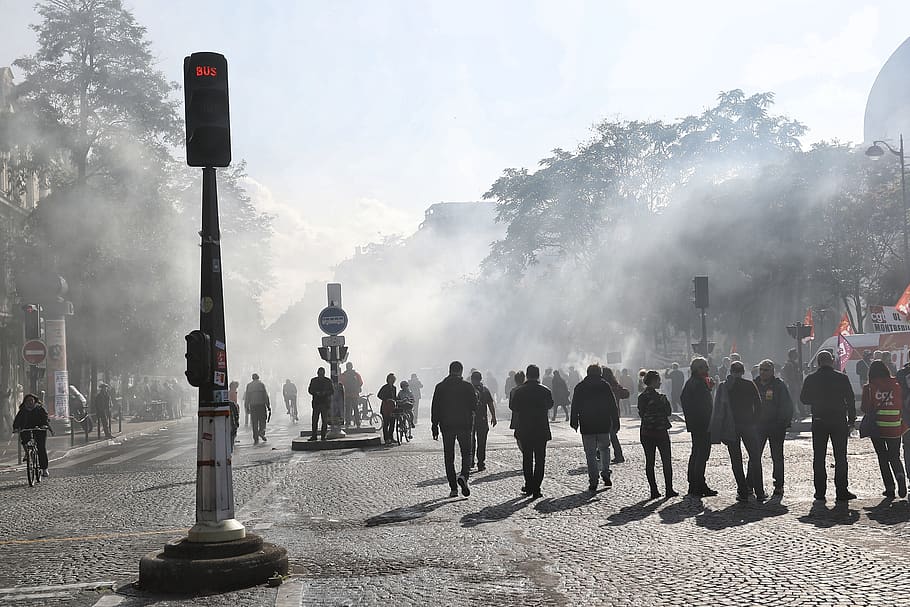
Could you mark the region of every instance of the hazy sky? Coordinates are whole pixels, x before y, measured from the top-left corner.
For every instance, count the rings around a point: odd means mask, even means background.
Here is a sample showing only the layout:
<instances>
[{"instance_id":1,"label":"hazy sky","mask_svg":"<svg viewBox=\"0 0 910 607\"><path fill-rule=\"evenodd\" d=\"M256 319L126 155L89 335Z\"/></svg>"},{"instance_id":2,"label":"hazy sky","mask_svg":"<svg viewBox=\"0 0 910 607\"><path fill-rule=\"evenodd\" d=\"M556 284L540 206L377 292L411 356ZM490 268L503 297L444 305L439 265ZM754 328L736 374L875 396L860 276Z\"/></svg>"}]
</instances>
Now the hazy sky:
<instances>
[{"instance_id":1,"label":"hazy sky","mask_svg":"<svg viewBox=\"0 0 910 607\"><path fill-rule=\"evenodd\" d=\"M865 99L879 68L910 32L910 4L889 0L870 3L847 1L684 2L636 0L576 2L484 1L332 1L125 0L148 30L163 71L173 80L182 80L182 57L196 50L224 52L229 61L234 159L247 158L258 202L277 217L278 283L266 301L269 318L302 295L302 280L328 277L328 267L377 234L413 231L430 202L478 199L505 167L532 166L555 146L571 148L588 136L588 126L603 118L670 119L697 112L712 104L719 90L775 91L778 110L804 121L811 129L806 142L829 138L860 141ZM34 49L34 35L26 26L37 19L31 1L0 0L0 66Z\"/></svg>"}]
</instances>

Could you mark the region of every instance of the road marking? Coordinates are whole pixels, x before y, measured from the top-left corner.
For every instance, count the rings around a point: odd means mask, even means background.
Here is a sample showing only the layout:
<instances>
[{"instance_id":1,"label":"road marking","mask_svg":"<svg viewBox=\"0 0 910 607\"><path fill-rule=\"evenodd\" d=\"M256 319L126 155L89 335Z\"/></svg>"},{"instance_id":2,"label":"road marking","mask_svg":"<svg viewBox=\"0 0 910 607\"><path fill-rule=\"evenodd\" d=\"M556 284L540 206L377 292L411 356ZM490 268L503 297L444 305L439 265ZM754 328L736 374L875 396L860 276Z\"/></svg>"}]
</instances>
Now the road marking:
<instances>
[{"instance_id":1,"label":"road marking","mask_svg":"<svg viewBox=\"0 0 910 607\"><path fill-rule=\"evenodd\" d=\"M137 458L148 453L155 451L159 451L161 447L159 446L153 446L128 452L104 461L98 462L99 465L107 465L120 463Z\"/></svg>"},{"instance_id":2,"label":"road marking","mask_svg":"<svg viewBox=\"0 0 910 607\"><path fill-rule=\"evenodd\" d=\"M5 545L13 545L32 544L62 542L84 541L89 540L115 539L120 538L179 533L187 533L185 528L154 531L110 534L51 538L41 538L25 540L4 540L0 541L0 546ZM4 592L0 589L0 595ZM15 590L20 591L23 589L16 589Z\"/></svg>"},{"instance_id":3,"label":"road marking","mask_svg":"<svg viewBox=\"0 0 910 607\"><path fill-rule=\"evenodd\" d=\"M197 449L197 445L194 444L188 447L181 447L155 457L151 458L151 461L167 461L189 453Z\"/></svg>"},{"instance_id":4,"label":"road marking","mask_svg":"<svg viewBox=\"0 0 910 607\"><path fill-rule=\"evenodd\" d=\"M71 467L91 460L100 459L107 457L106 453L100 449L95 449L85 454L71 458L65 457L60 463L55 465L56 468L62 468Z\"/></svg>"},{"instance_id":5,"label":"road marking","mask_svg":"<svg viewBox=\"0 0 910 607\"><path fill-rule=\"evenodd\" d=\"M92 607L114 607L121 604L125 598L117 595L107 595L100 598Z\"/></svg>"},{"instance_id":6,"label":"road marking","mask_svg":"<svg viewBox=\"0 0 910 607\"><path fill-rule=\"evenodd\" d=\"M111 581L99 581L95 582L85 582L50 586L50 585L27 587L5 588L0 588L0 598L4 597L4 595L35 594L53 592L91 590L113 588L115 582Z\"/></svg>"},{"instance_id":7,"label":"road marking","mask_svg":"<svg viewBox=\"0 0 910 607\"><path fill-rule=\"evenodd\" d=\"M304 581L300 579L293 579L286 582L279 588L274 605L276 607L300 607L303 603L303 597L305 586Z\"/></svg>"}]
</instances>

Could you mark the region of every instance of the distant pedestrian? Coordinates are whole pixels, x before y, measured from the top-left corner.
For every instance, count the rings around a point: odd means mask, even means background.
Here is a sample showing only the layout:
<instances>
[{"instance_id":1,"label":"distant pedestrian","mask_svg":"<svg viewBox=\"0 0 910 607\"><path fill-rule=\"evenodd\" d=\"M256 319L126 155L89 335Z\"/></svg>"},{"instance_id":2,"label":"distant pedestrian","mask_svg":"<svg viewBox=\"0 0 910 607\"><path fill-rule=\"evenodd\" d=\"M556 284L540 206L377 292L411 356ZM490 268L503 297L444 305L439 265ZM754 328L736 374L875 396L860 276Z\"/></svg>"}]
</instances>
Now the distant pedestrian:
<instances>
[{"instance_id":1,"label":"distant pedestrian","mask_svg":"<svg viewBox=\"0 0 910 607\"><path fill-rule=\"evenodd\" d=\"M794 397L800 394L802 388L803 378L803 374L798 361L798 353L796 348L791 348L788 352L788 359L781 369L781 375L789 394ZM793 417L794 421L800 421L808 411L803 411L799 403L793 403Z\"/></svg>"},{"instance_id":2,"label":"distant pedestrian","mask_svg":"<svg viewBox=\"0 0 910 607\"><path fill-rule=\"evenodd\" d=\"M612 464L620 464L625 462L623 450L618 437L618 433L621 423L619 412L619 405L614 410L614 416L610 431L610 438L613 451L613 455ZM612 370L608 367L602 367L602 374L605 381L610 385L617 403L630 399L630 392L625 388L619 384Z\"/></svg>"},{"instance_id":3,"label":"distant pedestrian","mask_svg":"<svg viewBox=\"0 0 910 607\"><path fill-rule=\"evenodd\" d=\"M677 412L681 411L680 397L685 382L685 378L683 372L679 370L679 363L673 362L670 369L665 372L665 376L670 382L670 400L673 411Z\"/></svg>"},{"instance_id":4,"label":"distant pedestrian","mask_svg":"<svg viewBox=\"0 0 910 607\"><path fill-rule=\"evenodd\" d=\"M521 452L521 443L517 431L517 421L518 415L511 407L512 395L517 387L524 384L525 380L525 376L524 371L518 371L516 372L510 372L510 379L512 379L512 386L507 396L507 403L510 409L510 424L509 428L513 431L513 435L516 440L516 444Z\"/></svg>"},{"instance_id":5,"label":"distant pedestrian","mask_svg":"<svg viewBox=\"0 0 910 607\"><path fill-rule=\"evenodd\" d=\"M711 450L709 427L713 408L711 391L714 385L709 375L709 368L707 360L697 356L692 361L690 367L690 375L680 396L687 430L690 434L692 444L688 467L688 494L692 497L703 497L716 496L717 492L707 485L705 477L706 464Z\"/></svg>"},{"instance_id":6,"label":"distant pedestrian","mask_svg":"<svg viewBox=\"0 0 910 607\"><path fill-rule=\"evenodd\" d=\"M595 363L587 368L586 377L576 387L573 393L571 411L571 427L581 433L589 481L589 491L595 492L601 479L607 489L612 487L610 464L610 436L614 421L618 416L618 407L612 388L603 377L601 367Z\"/></svg>"},{"instance_id":7,"label":"distant pedestrian","mask_svg":"<svg viewBox=\"0 0 910 607\"><path fill-rule=\"evenodd\" d=\"M567 375L566 380L569 390L570 394L574 394L575 387L579 384L582 380L578 370L573 366L569 366Z\"/></svg>"},{"instance_id":8,"label":"distant pedestrian","mask_svg":"<svg viewBox=\"0 0 910 607\"><path fill-rule=\"evenodd\" d=\"M494 374L488 369L483 375L484 380L484 384L488 389L494 401L494 404L499 401L499 386Z\"/></svg>"},{"instance_id":9,"label":"distant pedestrian","mask_svg":"<svg viewBox=\"0 0 910 607\"><path fill-rule=\"evenodd\" d=\"M895 498L895 482L899 498L907 497L905 472L900 457L901 437L907 432L908 426L903 416L902 397L902 389L896 379L892 378L888 367L880 361L873 361L869 369L869 381L863 388L861 405L864 417L861 427L861 436L870 437L876 453L885 489L883 496L887 498Z\"/></svg>"},{"instance_id":10,"label":"distant pedestrian","mask_svg":"<svg viewBox=\"0 0 910 607\"><path fill-rule=\"evenodd\" d=\"M396 406L397 398L396 377L393 373L389 373L386 378L386 382L377 392L377 397L380 401L380 411L383 422L383 438L386 445L390 445L393 439L395 419L394 416L394 410Z\"/></svg>"},{"instance_id":11,"label":"distant pedestrian","mask_svg":"<svg viewBox=\"0 0 910 607\"><path fill-rule=\"evenodd\" d=\"M784 445L787 431L790 427L794 408L790 393L785 383L775 376L775 364L769 358L759 362L759 376L755 383L761 400L759 420L757 426L762 452L765 444L768 444L772 460L772 473L774 484L773 496L782 496L784 492Z\"/></svg>"},{"instance_id":12,"label":"distant pedestrian","mask_svg":"<svg viewBox=\"0 0 910 607\"><path fill-rule=\"evenodd\" d=\"M339 384L344 388L344 422L346 426L354 425L359 428L361 420L359 405L362 387L364 382L361 376L354 368L352 362L347 362L345 366L345 371L339 375Z\"/></svg>"},{"instance_id":13,"label":"distant pedestrian","mask_svg":"<svg viewBox=\"0 0 910 607\"><path fill-rule=\"evenodd\" d=\"M103 382L99 384L99 390L93 399L93 403L97 420L107 439L112 439L111 426L111 410L113 401L108 384Z\"/></svg>"},{"instance_id":14,"label":"distant pedestrian","mask_svg":"<svg viewBox=\"0 0 910 607\"><path fill-rule=\"evenodd\" d=\"M514 370L510 370L506 379L504 383L504 397L508 400L510 396L512 391L516 385L515 378L516 373Z\"/></svg>"},{"instance_id":15,"label":"distant pedestrian","mask_svg":"<svg viewBox=\"0 0 910 607\"><path fill-rule=\"evenodd\" d=\"M414 396L413 421L414 425L416 426L418 418L419 407L422 396L422 389L424 386L416 373L412 373L409 381L409 385Z\"/></svg>"},{"instance_id":16,"label":"distant pedestrian","mask_svg":"<svg viewBox=\"0 0 910 607\"><path fill-rule=\"evenodd\" d=\"M552 391L553 372L553 368L547 368L541 381L542 385Z\"/></svg>"},{"instance_id":17,"label":"distant pedestrian","mask_svg":"<svg viewBox=\"0 0 910 607\"><path fill-rule=\"evenodd\" d=\"M622 368L618 381L621 386L629 393L628 397L620 399L619 407L621 415L628 416L632 416L631 407L631 394L633 391L635 386L635 382L627 368Z\"/></svg>"},{"instance_id":18,"label":"distant pedestrian","mask_svg":"<svg viewBox=\"0 0 910 607\"><path fill-rule=\"evenodd\" d=\"M805 379L800 396L800 400L811 407L812 420L813 462L815 493L815 501L824 502L827 484L826 458L827 446L829 439L834 453L836 501L848 501L857 497L848 490L847 440L851 429L855 424L856 414L853 389L847 376L833 369L834 357L830 351L823 350L816 356L819 368Z\"/></svg>"},{"instance_id":19,"label":"distant pedestrian","mask_svg":"<svg viewBox=\"0 0 910 607\"><path fill-rule=\"evenodd\" d=\"M282 393L286 408L286 412L291 418L293 422L296 422L298 417L297 405L298 387L290 379L286 379L286 381L282 388Z\"/></svg>"},{"instance_id":20,"label":"distant pedestrian","mask_svg":"<svg viewBox=\"0 0 910 607\"><path fill-rule=\"evenodd\" d=\"M230 410L231 414L230 418L231 438L231 450L233 450L240 423L240 411L238 403L238 394L239 382L235 381L231 381L229 384L228 395L228 400L230 404Z\"/></svg>"},{"instance_id":21,"label":"distant pedestrian","mask_svg":"<svg viewBox=\"0 0 910 607\"><path fill-rule=\"evenodd\" d=\"M756 385L744 377L745 371L741 362L735 361L730 364L728 377L717 385L709 430L712 443L716 444L723 443L727 448L736 485L738 502L746 502L753 493L758 501L763 501L767 498L763 486L763 473L761 459L761 439L758 430L762 405ZM745 445L748 456L748 468L744 472L742 445Z\"/></svg>"},{"instance_id":22,"label":"distant pedestrian","mask_svg":"<svg viewBox=\"0 0 910 607\"><path fill-rule=\"evenodd\" d=\"M477 394L473 386L462 378L463 366L458 360L449 364L449 375L435 387L431 407L432 438L437 441L441 431L443 440L445 470L450 489L450 497L457 497L459 486L464 497L471 495L469 486L471 437L474 416L477 406ZM461 459L460 473L456 474L455 467L455 441L459 444Z\"/></svg>"},{"instance_id":23,"label":"distant pedestrian","mask_svg":"<svg viewBox=\"0 0 910 607\"><path fill-rule=\"evenodd\" d=\"M552 374L551 383L551 390L554 404L551 421L555 421L559 407L563 409L565 413L565 421L569 421L570 416L569 407L569 401L570 393L566 382L558 370L554 370Z\"/></svg>"},{"instance_id":24,"label":"distant pedestrian","mask_svg":"<svg viewBox=\"0 0 910 607\"><path fill-rule=\"evenodd\" d=\"M474 371L471 375L471 382L477 394L478 402L474 417L471 444L471 468L476 467L479 472L486 469L485 461L487 438L490 427L497 424L495 405L491 390L482 383L483 375L478 371Z\"/></svg>"},{"instance_id":25,"label":"distant pedestrian","mask_svg":"<svg viewBox=\"0 0 910 607\"><path fill-rule=\"evenodd\" d=\"M679 495L673 486L673 478L670 437L668 431L671 426L670 417L672 411L670 403L666 396L656 391L661 385L660 373L652 370L647 372L644 378L645 390L638 397L638 412L641 419L640 440L646 456L645 470L650 489L650 500L661 497L656 481L655 468L656 452L660 453L665 486L665 497L671 498Z\"/></svg>"},{"instance_id":26,"label":"distant pedestrian","mask_svg":"<svg viewBox=\"0 0 910 607\"><path fill-rule=\"evenodd\" d=\"M528 365L526 372L526 381L513 392L510 408L519 415L516 424L516 435L520 442L523 459L523 471L525 482L521 492L532 495L534 499L542 497L541 488L544 471L547 442L552 438L549 427L548 412L554 405L552 395L549 389L540 383L540 369L535 365Z\"/></svg>"},{"instance_id":27,"label":"distant pedestrian","mask_svg":"<svg viewBox=\"0 0 910 607\"><path fill-rule=\"evenodd\" d=\"M332 380L325 376L325 367L318 367L316 377L311 378L308 388L308 393L312 396L311 435L308 441L317 441L317 430L322 441L326 440L328 418L334 393L334 386ZM319 424L321 419L321 427Z\"/></svg>"},{"instance_id":28,"label":"distant pedestrian","mask_svg":"<svg viewBox=\"0 0 910 607\"><path fill-rule=\"evenodd\" d=\"M271 411L269 395L265 385L261 382L257 373L253 373L250 381L245 388L244 403L245 409L249 412L251 421L254 446L259 444L260 438L263 442L267 442L265 434L267 424L270 418Z\"/></svg>"},{"instance_id":29,"label":"distant pedestrian","mask_svg":"<svg viewBox=\"0 0 910 607\"><path fill-rule=\"evenodd\" d=\"M860 381L860 386L864 386L869 383L869 372L871 364L873 361L873 352L869 350L865 350L862 355L862 357L856 364L855 369Z\"/></svg>"}]
</instances>

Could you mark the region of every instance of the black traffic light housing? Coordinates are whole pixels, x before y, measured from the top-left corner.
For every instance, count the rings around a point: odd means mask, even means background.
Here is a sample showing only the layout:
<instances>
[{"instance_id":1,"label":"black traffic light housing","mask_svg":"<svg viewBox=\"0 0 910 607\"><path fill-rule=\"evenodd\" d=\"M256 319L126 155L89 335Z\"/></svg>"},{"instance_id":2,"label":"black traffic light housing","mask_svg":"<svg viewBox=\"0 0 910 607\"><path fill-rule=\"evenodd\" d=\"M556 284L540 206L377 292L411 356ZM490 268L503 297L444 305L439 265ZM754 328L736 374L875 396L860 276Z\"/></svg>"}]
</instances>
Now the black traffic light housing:
<instances>
[{"instance_id":1,"label":"black traffic light housing","mask_svg":"<svg viewBox=\"0 0 910 607\"><path fill-rule=\"evenodd\" d=\"M187 343L187 350L185 356L187 360L187 367L185 373L189 384L195 387L200 387L210 382L212 378L212 366L211 343L210 336L199 330L194 330L185 336Z\"/></svg>"},{"instance_id":2,"label":"black traffic light housing","mask_svg":"<svg viewBox=\"0 0 910 607\"><path fill-rule=\"evenodd\" d=\"M231 161L231 151L227 61L223 55L210 52L198 52L184 59L184 77L186 132L187 164L194 167L228 167Z\"/></svg>"},{"instance_id":3,"label":"black traffic light housing","mask_svg":"<svg viewBox=\"0 0 910 607\"><path fill-rule=\"evenodd\" d=\"M23 323L25 340L41 339L41 306L37 304L26 304L22 306L24 317Z\"/></svg>"},{"instance_id":4,"label":"black traffic light housing","mask_svg":"<svg viewBox=\"0 0 910 607\"><path fill-rule=\"evenodd\" d=\"M338 361L343 363L347 361L348 355L348 346L338 346Z\"/></svg>"},{"instance_id":5,"label":"black traffic light housing","mask_svg":"<svg viewBox=\"0 0 910 607\"><path fill-rule=\"evenodd\" d=\"M793 325L786 326L789 335L795 339L801 339L809 337L812 333L813 325L804 325L798 322Z\"/></svg>"},{"instance_id":6,"label":"black traffic light housing","mask_svg":"<svg viewBox=\"0 0 910 607\"><path fill-rule=\"evenodd\" d=\"M691 345L693 352L701 356L706 357L712 353L715 346L715 342L707 342L707 351L703 351L701 342L691 343Z\"/></svg>"},{"instance_id":7,"label":"black traffic light housing","mask_svg":"<svg viewBox=\"0 0 910 607\"><path fill-rule=\"evenodd\" d=\"M693 281L694 283L694 303L696 308L709 308L708 281L708 276L695 276Z\"/></svg>"},{"instance_id":8,"label":"black traffic light housing","mask_svg":"<svg viewBox=\"0 0 910 607\"><path fill-rule=\"evenodd\" d=\"M330 347L318 347L318 351L321 359L327 362L331 362L330 355Z\"/></svg>"}]
</instances>

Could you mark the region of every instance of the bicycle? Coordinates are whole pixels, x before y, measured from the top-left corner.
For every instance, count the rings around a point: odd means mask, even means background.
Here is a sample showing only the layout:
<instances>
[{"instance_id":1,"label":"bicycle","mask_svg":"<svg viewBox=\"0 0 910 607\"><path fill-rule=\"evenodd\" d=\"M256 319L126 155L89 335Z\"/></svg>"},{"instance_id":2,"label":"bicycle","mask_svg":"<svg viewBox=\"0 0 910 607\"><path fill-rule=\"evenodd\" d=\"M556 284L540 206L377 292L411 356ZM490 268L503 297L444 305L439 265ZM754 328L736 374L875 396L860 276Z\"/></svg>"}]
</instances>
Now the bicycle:
<instances>
[{"instance_id":1,"label":"bicycle","mask_svg":"<svg viewBox=\"0 0 910 607\"><path fill-rule=\"evenodd\" d=\"M46 426L33 428L25 428L15 431L20 433L27 432L29 437L24 444L27 478L29 486L32 487L37 483L41 483L41 471L39 467L39 463L37 442L34 436L34 432L38 430L46 432L51 429Z\"/></svg>"},{"instance_id":2,"label":"bicycle","mask_svg":"<svg viewBox=\"0 0 910 607\"><path fill-rule=\"evenodd\" d=\"M402 445L402 438L406 442L411 440L412 436L411 431L411 414L406 408L399 406L394 409L392 414L395 419L395 433L397 444Z\"/></svg>"},{"instance_id":3,"label":"bicycle","mask_svg":"<svg viewBox=\"0 0 910 607\"><path fill-rule=\"evenodd\" d=\"M367 421L373 427L377 427L381 428L384 423L380 414L373 411L370 401L370 397L374 395L373 392L359 397L358 408L358 413L362 421Z\"/></svg>"}]
</instances>

